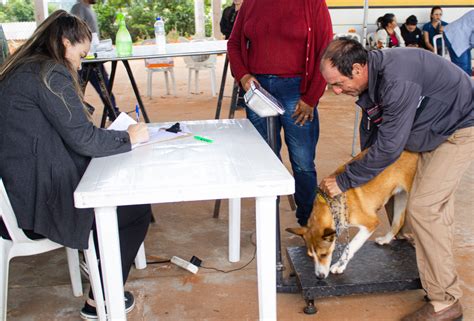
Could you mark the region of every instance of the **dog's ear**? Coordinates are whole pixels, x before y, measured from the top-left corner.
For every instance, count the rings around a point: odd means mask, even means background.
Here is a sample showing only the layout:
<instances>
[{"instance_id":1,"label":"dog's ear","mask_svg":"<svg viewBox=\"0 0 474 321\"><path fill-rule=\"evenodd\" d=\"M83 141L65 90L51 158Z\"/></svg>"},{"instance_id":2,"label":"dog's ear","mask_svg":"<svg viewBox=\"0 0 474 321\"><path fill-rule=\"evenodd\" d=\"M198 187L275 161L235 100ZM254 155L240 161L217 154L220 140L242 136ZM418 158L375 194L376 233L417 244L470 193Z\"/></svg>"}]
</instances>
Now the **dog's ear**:
<instances>
[{"instance_id":1,"label":"dog's ear","mask_svg":"<svg viewBox=\"0 0 474 321\"><path fill-rule=\"evenodd\" d=\"M330 228L326 228L323 233L323 240L329 242L333 242L335 239L336 235L336 231L334 229Z\"/></svg>"},{"instance_id":2,"label":"dog's ear","mask_svg":"<svg viewBox=\"0 0 474 321\"><path fill-rule=\"evenodd\" d=\"M286 228L286 231L296 235L298 235L302 236L307 232L308 228L306 227L296 227L294 228Z\"/></svg>"}]
</instances>

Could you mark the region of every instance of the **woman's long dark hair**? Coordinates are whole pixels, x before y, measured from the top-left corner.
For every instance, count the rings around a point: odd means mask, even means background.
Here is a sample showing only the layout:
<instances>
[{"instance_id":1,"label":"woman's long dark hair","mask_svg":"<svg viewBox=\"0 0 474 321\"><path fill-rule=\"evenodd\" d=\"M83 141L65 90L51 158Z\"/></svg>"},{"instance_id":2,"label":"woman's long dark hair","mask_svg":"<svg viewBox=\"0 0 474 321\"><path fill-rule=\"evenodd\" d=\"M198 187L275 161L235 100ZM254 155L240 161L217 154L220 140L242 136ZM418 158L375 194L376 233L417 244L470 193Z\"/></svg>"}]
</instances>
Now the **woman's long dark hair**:
<instances>
[{"instance_id":1,"label":"woman's long dark hair","mask_svg":"<svg viewBox=\"0 0 474 321\"><path fill-rule=\"evenodd\" d=\"M395 15L391 13L388 13L378 18L377 21L378 30L383 29L381 28L386 29L387 26L394 21Z\"/></svg>"},{"instance_id":2,"label":"woman's long dark hair","mask_svg":"<svg viewBox=\"0 0 474 321\"><path fill-rule=\"evenodd\" d=\"M57 10L38 26L30 38L11 55L5 61L0 67L0 81L4 80L9 74L25 63L39 63L41 67L40 70L40 76L45 85L51 90L48 81L48 77L52 71L55 65L60 64L66 67L69 71L74 81L74 85L79 96L82 98L82 92L79 85L77 71L69 61L65 58L66 50L62 40L67 39L73 45L87 41L91 41L92 37L91 31L85 22L79 18L62 10ZM62 94L53 92L59 96Z\"/></svg>"}]
</instances>

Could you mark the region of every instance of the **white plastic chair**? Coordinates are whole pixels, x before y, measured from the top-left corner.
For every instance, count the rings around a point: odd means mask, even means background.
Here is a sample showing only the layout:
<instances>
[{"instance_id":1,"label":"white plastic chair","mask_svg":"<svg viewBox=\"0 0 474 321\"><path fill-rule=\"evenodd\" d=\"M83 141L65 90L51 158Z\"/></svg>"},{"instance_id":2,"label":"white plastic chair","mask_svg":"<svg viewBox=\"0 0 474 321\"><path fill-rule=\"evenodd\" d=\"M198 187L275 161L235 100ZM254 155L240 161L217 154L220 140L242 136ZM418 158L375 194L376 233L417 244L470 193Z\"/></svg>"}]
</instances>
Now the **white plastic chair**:
<instances>
[{"instance_id":1,"label":"white plastic chair","mask_svg":"<svg viewBox=\"0 0 474 321\"><path fill-rule=\"evenodd\" d=\"M216 74L215 69L217 60L215 55L199 55L195 56L184 56L183 58L187 68L188 68L188 93L192 93L191 90L192 75L194 70L194 76L195 84L194 93L199 94L199 71L202 70L207 69L210 71L211 85L211 92L213 97L217 96L216 95ZM179 42L189 42L189 40L183 37L179 37ZM195 39L190 42L196 42L205 41L208 39Z\"/></svg>"},{"instance_id":2,"label":"white plastic chair","mask_svg":"<svg viewBox=\"0 0 474 321\"><path fill-rule=\"evenodd\" d=\"M6 227L12 240L0 239L0 316L1 320L6 320L7 310L8 279L9 269L9 263L12 258L20 256L26 256L39 254L57 249L63 246L48 239L43 239L33 240L28 238L18 226L17 220L6 192L2 179L0 177L0 216ZM99 272L93 238L91 233L89 240L89 249L85 250L84 253L88 266L89 277L96 302L98 314L101 320L105 320L105 309ZM66 247L67 258L72 286L74 296L78 297L83 295L78 250L71 249Z\"/></svg>"},{"instance_id":3,"label":"white plastic chair","mask_svg":"<svg viewBox=\"0 0 474 321\"><path fill-rule=\"evenodd\" d=\"M377 47L375 40L375 32L372 32L367 34L367 47L369 50L373 50L378 48Z\"/></svg>"},{"instance_id":4,"label":"white plastic chair","mask_svg":"<svg viewBox=\"0 0 474 321\"><path fill-rule=\"evenodd\" d=\"M147 73L147 97L152 98L152 84L153 76L152 78L154 72L163 72L165 77L166 89L166 94L170 96L169 81L169 76L171 76L172 86L173 95L176 96L176 85L174 71L174 62L173 58L154 58L150 59L145 59L145 65ZM155 39L149 39L142 42L142 45L153 44L155 43Z\"/></svg>"},{"instance_id":5,"label":"white plastic chair","mask_svg":"<svg viewBox=\"0 0 474 321\"><path fill-rule=\"evenodd\" d=\"M448 52L446 48L445 41L443 35L444 34L439 34L433 37L433 41L434 53L436 54L438 53L438 49L437 44L439 39L441 39L441 50L442 54L441 56L445 58L450 60L450 57Z\"/></svg>"}]
</instances>

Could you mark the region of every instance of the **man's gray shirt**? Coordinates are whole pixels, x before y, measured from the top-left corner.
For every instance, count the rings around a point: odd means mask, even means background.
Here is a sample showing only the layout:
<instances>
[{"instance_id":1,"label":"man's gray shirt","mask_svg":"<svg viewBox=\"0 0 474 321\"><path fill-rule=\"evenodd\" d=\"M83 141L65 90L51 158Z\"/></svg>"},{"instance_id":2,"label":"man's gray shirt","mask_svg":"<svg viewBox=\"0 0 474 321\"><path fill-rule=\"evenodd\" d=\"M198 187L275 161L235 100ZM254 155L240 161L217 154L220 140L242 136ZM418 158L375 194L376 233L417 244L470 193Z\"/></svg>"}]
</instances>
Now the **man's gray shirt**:
<instances>
[{"instance_id":1,"label":"man's gray shirt","mask_svg":"<svg viewBox=\"0 0 474 321\"><path fill-rule=\"evenodd\" d=\"M366 155L362 158L347 165L345 171L336 177L338 185L342 191L362 185L370 180L398 159L404 149L416 152L427 152L436 148L458 129L474 126L474 81L464 72L449 61L426 50L414 48L394 48L386 50L376 50L368 53L368 89L361 94L357 103L363 110L360 132L362 149L370 147ZM368 117L376 106L380 107L378 115L370 120Z\"/></svg>"},{"instance_id":2,"label":"man's gray shirt","mask_svg":"<svg viewBox=\"0 0 474 321\"><path fill-rule=\"evenodd\" d=\"M97 33L99 37L99 31L96 14L92 9L91 6L81 1L79 1L71 8L71 13L79 17L84 20L91 30L92 33Z\"/></svg>"}]
</instances>

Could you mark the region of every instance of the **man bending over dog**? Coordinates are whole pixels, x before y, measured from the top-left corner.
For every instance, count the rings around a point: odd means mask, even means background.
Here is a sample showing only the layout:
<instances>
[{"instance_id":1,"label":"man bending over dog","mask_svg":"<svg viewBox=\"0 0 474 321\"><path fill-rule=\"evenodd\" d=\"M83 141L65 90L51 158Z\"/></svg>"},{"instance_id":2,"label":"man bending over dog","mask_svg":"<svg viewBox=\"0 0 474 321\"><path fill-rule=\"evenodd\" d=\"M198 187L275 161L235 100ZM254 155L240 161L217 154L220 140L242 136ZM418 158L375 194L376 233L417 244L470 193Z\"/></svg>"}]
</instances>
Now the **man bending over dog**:
<instances>
[{"instance_id":1,"label":"man bending over dog","mask_svg":"<svg viewBox=\"0 0 474 321\"><path fill-rule=\"evenodd\" d=\"M339 38L330 44L322 57L321 70L323 76L336 94L359 96L357 103L363 110L360 132L362 150L370 147L363 157L346 165L345 170L336 176L331 176L322 180L320 187L326 194L333 197L349 189L365 184L398 159L404 149L420 153L416 173L407 206L407 216L415 238L417 262L423 287L430 301L418 310L404 317L403 320L459 320L462 316L462 307L458 300L462 294L452 252L454 208L454 193L463 174L470 164L474 156L474 80L452 63L428 51L414 48L399 48L367 52L357 41Z\"/></svg>"}]
</instances>

